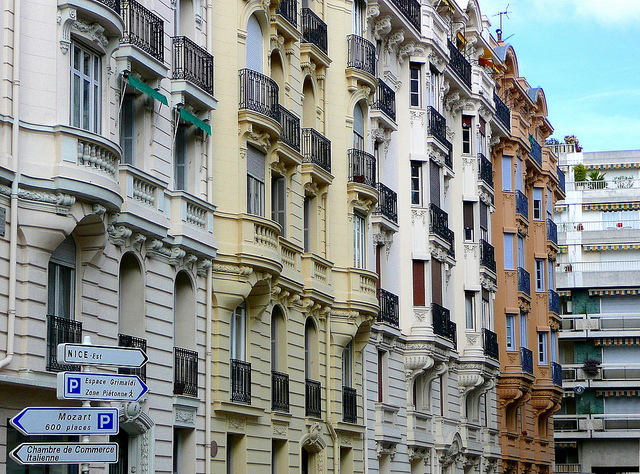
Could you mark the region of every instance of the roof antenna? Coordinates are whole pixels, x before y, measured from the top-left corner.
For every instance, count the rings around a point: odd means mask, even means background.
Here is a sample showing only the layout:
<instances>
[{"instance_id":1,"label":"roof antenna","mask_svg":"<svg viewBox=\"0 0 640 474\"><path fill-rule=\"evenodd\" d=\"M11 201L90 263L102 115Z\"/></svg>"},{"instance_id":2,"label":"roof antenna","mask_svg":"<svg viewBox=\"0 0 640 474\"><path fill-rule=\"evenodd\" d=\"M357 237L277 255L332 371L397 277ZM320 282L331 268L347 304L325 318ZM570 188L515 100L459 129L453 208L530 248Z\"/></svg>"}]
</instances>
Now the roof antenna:
<instances>
[{"instance_id":1,"label":"roof antenna","mask_svg":"<svg viewBox=\"0 0 640 474\"><path fill-rule=\"evenodd\" d=\"M508 14L513 12L508 10L509 6L509 4L507 4L504 11L502 11L492 16L499 16L500 28L496 30L498 43L502 41L503 23L503 16L504 16L508 19L509 19Z\"/></svg>"}]
</instances>

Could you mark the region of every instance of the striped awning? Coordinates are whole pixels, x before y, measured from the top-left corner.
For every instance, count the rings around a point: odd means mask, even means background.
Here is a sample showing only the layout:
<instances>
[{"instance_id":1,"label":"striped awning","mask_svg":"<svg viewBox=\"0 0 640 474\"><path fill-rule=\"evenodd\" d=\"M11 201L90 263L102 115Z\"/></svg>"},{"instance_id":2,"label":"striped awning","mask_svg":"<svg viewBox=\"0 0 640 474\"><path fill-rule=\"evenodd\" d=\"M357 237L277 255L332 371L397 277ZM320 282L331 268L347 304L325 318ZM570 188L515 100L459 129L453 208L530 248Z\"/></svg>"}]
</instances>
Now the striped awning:
<instances>
[{"instance_id":1,"label":"striped awning","mask_svg":"<svg viewBox=\"0 0 640 474\"><path fill-rule=\"evenodd\" d=\"M577 447L577 442L573 441L574 442L571 441L567 442L555 442L555 447L558 448L573 448Z\"/></svg>"},{"instance_id":2,"label":"striped awning","mask_svg":"<svg viewBox=\"0 0 640 474\"><path fill-rule=\"evenodd\" d=\"M619 337L615 338L599 338L595 339L595 346L603 346L626 345L640 345L640 337Z\"/></svg>"},{"instance_id":3,"label":"striped awning","mask_svg":"<svg viewBox=\"0 0 640 474\"><path fill-rule=\"evenodd\" d=\"M575 394L573 390L565 390L563 393L563 398L574 398L575 396Z\"/></svg>"},{"instance_id":4,"label":"striped awning","mask_svg":"<svg viewBox=\"0 0 640 474\"><path fill-rule=\"evenodd\" d=\"M570 297L571 295L571 290L565 290L563 291L557 291L558 295L562 297Z\"/></svg>"},{"instance_id":5,"label":"striped awning","mask_svg":"<svg viewBox=\"0 0 640 474\"><path fill-rule=\"evenodd\" d=\"M559 246L558 251L558 253L567 253L568 251L568 246Z\"/></svg>"},{"instance_id":6,"label":"striped awning","mask_svg":"<svg viewBox=\"0 0 640 474\"><path fill-rule=\"evenodd\" d=\"M640 249L640 244L612 244L610 245L584 245L583 248L586 251L592 251L613 250L636 250Z\"/></svg>"},{"instance_id":7,"label":"striped awning","mask_svg":"<svg viewBox=\"0 0 640 474\"><path fill-rule=\"evenodd\" d=\"M635 397L640 395L640 390L596 390L596 397Z\"/></svg>"},{"instance_id":8,"label":"striped awning","mask_svg":"<svg viewBox=\"0 0 640 474\"><path fill-rule=\"evenodd\" d=\"M590 296L606 296L627 295L636 295L640 294L640 289L592 289L588 292Z\"/></svg>"},{"instance_id":9,"label":"striped awning","mask_svg":"<svg viewBox=\"0 0 640 474\"><path fill-rule=\"evenodd\" d=\"M640 202L622 202L618 203L603 203L583 204L582 207L583 210L634 210L640 209Z\"/></svg>"},{"instance_id":10,"label":"striped awning","mask_svg":"<svg viewBox=\"0 0 640 474\"><path fill-rule=\"evenodd\" d=\"M564 212L568 210L568 206L566 205L557 205L554 207L554 211L559 212Z\"/></svg>"},{"instance_id":11,"label":"striped awning","mask_svg":"<svg viewBox=\"0 0 640 474\"><path fill-rule=\"evenodd\" d=\"M640 167L640 163L611 163L607 164L599 164L585 165L586 170L594 170L603 169L607 170L612 169L627 169L638 168Z\"/></svg>"}]
</instances>

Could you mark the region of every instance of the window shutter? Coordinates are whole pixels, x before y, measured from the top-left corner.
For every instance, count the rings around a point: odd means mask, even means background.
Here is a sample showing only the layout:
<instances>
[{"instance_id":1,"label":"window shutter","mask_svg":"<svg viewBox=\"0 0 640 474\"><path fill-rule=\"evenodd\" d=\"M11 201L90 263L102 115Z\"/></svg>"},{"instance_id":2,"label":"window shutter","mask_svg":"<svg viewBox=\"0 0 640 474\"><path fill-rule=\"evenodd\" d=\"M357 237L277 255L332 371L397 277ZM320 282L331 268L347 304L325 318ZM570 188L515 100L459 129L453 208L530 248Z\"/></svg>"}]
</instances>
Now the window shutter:
<instances>
[{"instance_id":1,"label":"window shutter","mask_svg":"<svg viewBox=\"0 0 640 474\"><path fill-rule=\"evenodd\" d=\"M262 73L263 71L263 38L262 29L255 15L252 15L249 19L247 26L246 55L246 68Z\"/></svg>"},{"instance_id":2,"label":"window shutter","mask_svg":"<svg viewBox=\"0 0 640 474\"><path fill-rule=\"evenodd\" d=\"M247 173L259 181L264 183L265 179L265 155L257 149L251 146L249 146L247 150Z\"/></svg>"},{"instance_id":3,"label":"window shutter","mask_svg":"<svg viewBox=\"0 0 640 474\"><path fill-rule=\"evenodd\" d=\"M505 270L514 270L513 240L514 234L504 234L504 266Z\"/></svg>"},{"instance_id":4,"label":"window shutter","mask_svg":"<svg viewBox=\"0 0 640 474\"><path fill-rule=\"evenodd\" d=\"M511 157L502 157L502 187L503 191L512 191L512 185L511 162Z\"/></svg>"},{"instance_id":5,"label":"window shutter","mask_svg":"<svg viewBox=\"0 0 640 474\"><path fill-rule=\"evenodd\" d=\"M432 278L432 301L439 305L443 305L442 290L442 265L440 261L433 259L431 260Z\"/></svg>"},{"instance_id":6,"label":"window shutter","mask_svg":"<svg viewBox=\"0 0 640 474\"><path fill-rule=\"evenodd\" d=\"M431 202L439 207L440 207L440 170L438 166L434 161L430 161L430 192Z\"/></svg>"},{"instance_id":7,"label":"window shutter","mask_svg":"<svg viewBox=\"0 0 640 474\"><path fill-rule=\"evenodd\" d=\"M424 265L424 261L420 260L413 260L413 306L425 306L425 284Z\"/></svg>"}]
</instances>

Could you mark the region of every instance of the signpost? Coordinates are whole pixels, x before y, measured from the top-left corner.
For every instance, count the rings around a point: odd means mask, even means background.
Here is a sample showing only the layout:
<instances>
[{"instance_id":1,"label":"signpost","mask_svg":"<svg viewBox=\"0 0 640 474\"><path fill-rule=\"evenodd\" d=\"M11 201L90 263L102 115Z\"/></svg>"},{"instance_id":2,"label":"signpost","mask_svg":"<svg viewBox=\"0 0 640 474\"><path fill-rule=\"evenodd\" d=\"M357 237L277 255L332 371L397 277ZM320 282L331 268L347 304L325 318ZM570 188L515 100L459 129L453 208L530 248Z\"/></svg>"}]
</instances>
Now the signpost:
<instances>
[{"instance_id":1,"label":"signpost","mask_svg":"<svg viewBox=\"0 0 640 474\"><path fill-rule=\"evenodd\" d=\"M17 415L10 420L11 424L24 435L79 435L98 434L109 435L118 433L119 425L118 408L102 408L94 407L72 408L29 407L24 409Z\"/></svg>"},{"instance_id":2,"label":"signpost","mask_svg":"<svg viewBox=\"0 0 640 474\"><path fill-rule=\"evenodd\" d=\"M72 399L96 401L137 401L143 394L147 392L147 387L138 376L132 375L118 375L100 374L80 372L61 372L57 374L57 399Z\"/></svg>"},{"instance_id":3,"label":"signpost","mask_svg":"<svg viewBox=\"0 0 640 474\"><path fill-rule=\"evenodd\" d=\"M17 462L24 465L39 464L73 464L99 462L112 464L118 462L118 443L22 443L10 452L10 456Z\"/></svg>"},{"instance_id":4,"label":"signpost","mask_svg":"<svg viewBox=\"0 0 640 474\"><path fill-rule=\"evenodd\" d=\"M148 358L144 351L138 348L113 346L101 346L82 344L75 344L67 343L58 345L57 350L58 361L62 361L67 364L78 364L108 366L128 367L139 368L146 364Z\"/></svg>"}]
</instances>

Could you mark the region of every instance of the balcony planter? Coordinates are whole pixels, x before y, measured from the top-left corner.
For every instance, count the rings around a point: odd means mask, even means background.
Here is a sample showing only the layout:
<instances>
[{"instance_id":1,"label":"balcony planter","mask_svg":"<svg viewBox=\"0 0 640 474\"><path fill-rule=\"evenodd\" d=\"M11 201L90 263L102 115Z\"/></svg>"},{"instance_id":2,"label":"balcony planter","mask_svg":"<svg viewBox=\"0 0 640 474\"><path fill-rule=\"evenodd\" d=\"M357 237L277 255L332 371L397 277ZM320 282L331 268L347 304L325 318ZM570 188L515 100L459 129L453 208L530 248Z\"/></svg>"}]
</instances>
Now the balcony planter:
<instances>
[{"instance_id":1,"label":"balcony planter","mask_svg":"<svg viewBox=\"0 0 640 474\"><path fill-rule=\"evenodd\" d=\"M586 359L583 364L582 368L585 375L589 377L594 377L598 374L600 367L600 361L593 359Z\"/></svg>"}]
</instances>

